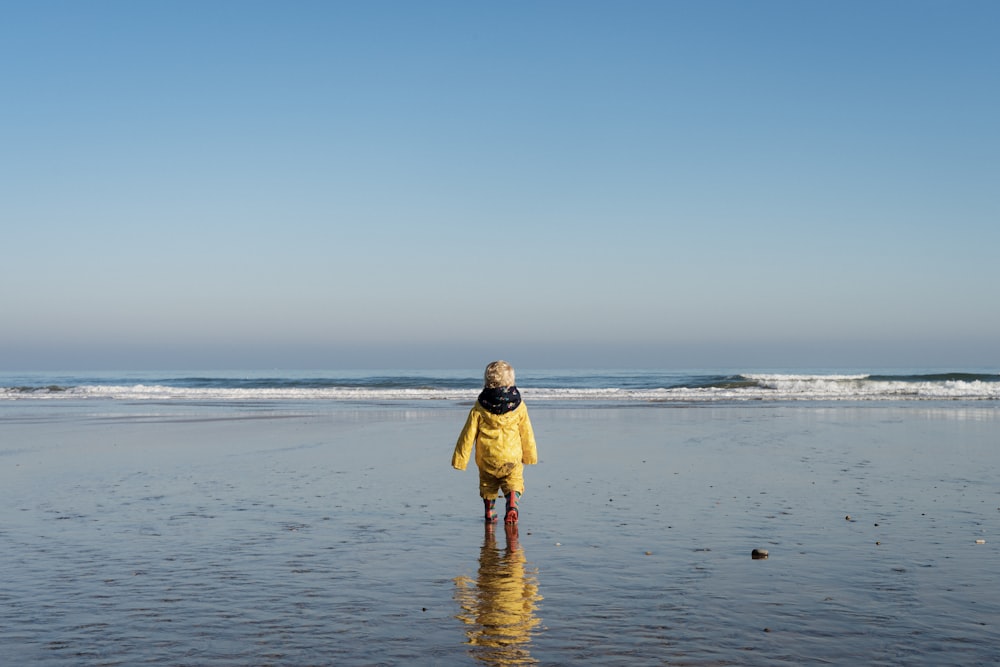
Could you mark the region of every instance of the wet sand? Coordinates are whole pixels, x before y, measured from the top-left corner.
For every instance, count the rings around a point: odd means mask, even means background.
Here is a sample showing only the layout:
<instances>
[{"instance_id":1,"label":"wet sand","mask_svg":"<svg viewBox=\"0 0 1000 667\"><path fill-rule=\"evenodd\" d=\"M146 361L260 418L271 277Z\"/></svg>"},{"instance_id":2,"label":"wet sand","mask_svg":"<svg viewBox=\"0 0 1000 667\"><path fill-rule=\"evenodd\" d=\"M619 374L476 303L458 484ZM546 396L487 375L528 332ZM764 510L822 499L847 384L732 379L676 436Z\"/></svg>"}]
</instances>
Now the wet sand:
<instances>
[{"instance_id":1,"label":"wet sand","mask_svg":"<svg viewBox=\"0 0 1000 667\"><path fill-rule=\"evenodd\" d=\"M994 664L1000 657L1000 440L1000 415L994 405L922 404L585 407L530 406L541 464L527 468L521 521L515 533L482 525L474 468L461 473L449 467L451 451L467 406L271 406L33 403L25 400L0 406L0 665L229 665L520 664L564 665L757 664ZM751 559L753 548L768 549L768 560Z\"/></svg>"}]
</instances>

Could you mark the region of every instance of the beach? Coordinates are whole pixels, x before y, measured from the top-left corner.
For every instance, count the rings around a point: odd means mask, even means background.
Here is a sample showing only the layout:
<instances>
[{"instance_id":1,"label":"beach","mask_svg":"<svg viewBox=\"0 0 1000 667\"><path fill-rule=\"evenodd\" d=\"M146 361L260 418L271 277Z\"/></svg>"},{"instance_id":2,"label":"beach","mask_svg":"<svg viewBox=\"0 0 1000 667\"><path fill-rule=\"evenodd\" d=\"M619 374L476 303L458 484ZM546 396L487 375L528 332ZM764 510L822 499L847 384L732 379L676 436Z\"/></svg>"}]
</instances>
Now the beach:
<instances>
[{"instance_id":1,"label":"beach","mask_svg":"<svg viewBox=\"0 0 1000 667\"><path fill-rule=\"evenodd\" d=\"M474 467L462 473L449 468L452 449L471 402L215 402L20 400L0 404L0 665L312 665L493 664L497 665L994 664L1000 657L1000 456L996 450L1000 414L994 402L663 404L529 404L538 443L540 465L527 467L521 521L514 531L483 526ZM767 549L768 559L751 558L753 549Z\"/></svg>"}]
</instances>

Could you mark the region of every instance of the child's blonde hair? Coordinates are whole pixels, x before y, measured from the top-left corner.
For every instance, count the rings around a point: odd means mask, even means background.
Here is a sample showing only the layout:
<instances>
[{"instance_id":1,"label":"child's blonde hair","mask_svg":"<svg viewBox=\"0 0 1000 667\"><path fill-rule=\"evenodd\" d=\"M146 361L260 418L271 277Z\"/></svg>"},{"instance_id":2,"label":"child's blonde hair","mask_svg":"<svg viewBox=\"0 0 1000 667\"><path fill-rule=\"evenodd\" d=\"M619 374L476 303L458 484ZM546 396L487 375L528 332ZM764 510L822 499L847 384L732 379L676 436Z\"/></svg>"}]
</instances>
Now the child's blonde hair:
<instances>
[{"instance_id":1,"label":"child's blonde hair","mask_svg":"<svg viewBox=\"0 0 1000 667\"><path fill-rule=\"evenodd\" d=\"M487 365L484 375L484 384L485 388L493 388L514 386L515 382L515 375L514 370L506 361L498 360Z\"/></svg>"}]
</instances>

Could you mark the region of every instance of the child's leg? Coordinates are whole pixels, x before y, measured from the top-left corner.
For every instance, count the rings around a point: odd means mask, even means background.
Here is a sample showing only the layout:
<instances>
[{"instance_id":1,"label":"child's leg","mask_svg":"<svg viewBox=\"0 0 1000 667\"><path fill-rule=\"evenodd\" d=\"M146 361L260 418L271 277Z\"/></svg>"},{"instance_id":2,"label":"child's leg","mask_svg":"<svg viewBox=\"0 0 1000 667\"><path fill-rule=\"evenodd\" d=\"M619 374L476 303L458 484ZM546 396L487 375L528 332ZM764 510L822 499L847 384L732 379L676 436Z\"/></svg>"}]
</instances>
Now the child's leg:
<instances>
[{"instance_id":1,"label":"child's leg","mask_svg":"<svg viewBox=\"0 0 1000 667\"><path fill-rule=\"evenodd\" d=\"M496 498L490 499L485 499L484 497L485 519L486 523L496 523L498 520L498 516L495 509Z\"/></svg>"},{"instance_id":2,"label":"child's leg","mask_svg":"<svg viewBox=\"0 0 1000 667\"><path fill-rule=\"evenodd\" d=\"M501 487L506 499L506 504L505 523L511 524L517 522L519 518L519 510L518 508L519 500L524 490L523 466L519 464L512 471L510 475L503 479Z\"/></svg>"},{"instance_id":3,"label":"child's leg","mask_svg":"<svg viewBox=\"0 0 1000 667\"><path fill-rule=\"evenodd\" d=\"M520 491L512 490L506 494L506 504L505 523L510 524L517 523L519 518L518 502L522 494Z\"/></svg>"},{"instance_id":4,"label":"child's leg","mask_svg":"<svg viewBox=\"0 0 1000 667\"><path fill-rule=\"evenodd\" d=\"M479 485L480 495L484 502L485 520L488 523L494 523L499 519L495 510L495 504L500 488L500 482L494 477L480 470L480 481Z\"/></svg>"}]
</instances>

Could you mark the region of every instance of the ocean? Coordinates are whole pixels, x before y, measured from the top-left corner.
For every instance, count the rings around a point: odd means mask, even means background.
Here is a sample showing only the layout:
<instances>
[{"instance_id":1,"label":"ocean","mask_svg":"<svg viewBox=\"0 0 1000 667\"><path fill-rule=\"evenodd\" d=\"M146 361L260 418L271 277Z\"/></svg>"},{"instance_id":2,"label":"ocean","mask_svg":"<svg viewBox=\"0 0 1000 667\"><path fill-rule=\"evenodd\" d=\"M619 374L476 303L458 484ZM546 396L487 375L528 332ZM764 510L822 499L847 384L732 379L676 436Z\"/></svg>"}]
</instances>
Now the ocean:
<instances>
[{"instance_id":1,"label":"ocean","mask_svg":"<svg viewBox=\"0 0 1000 667\"><path fill-rule=\"evenodd\" d=\"M643 370L534 370L518 372L517 383L526 400L549 402L660 403L707 403L765 401L991 401L1000 399L1000 374L994 371L892 370L751 371L717 370L675 371ZM379 371L300 372L256 371L229 372L53 373L0 374L0 400L108 399L126 401L341 401L364 402L401 401L469 401L475 398L482 385L481 371Z\"/></svg>"},{"instance_id":2,"label":"ocean","mask_svg":"<svg viewBox=\"0 0 1000 667\"><path fill-rule=\"evenodd\" d=\"M42 667L477 665L983 665L1000 663L1000 378L993 369L616 371L522 369L517 376L538 441L539 465L527 466L518 525L484 525L475 466L460 472L449 466L455 441L481 386L481 371L173 372L3 373L0 383L0 664Z\"/></svg>"}]
</instances>

